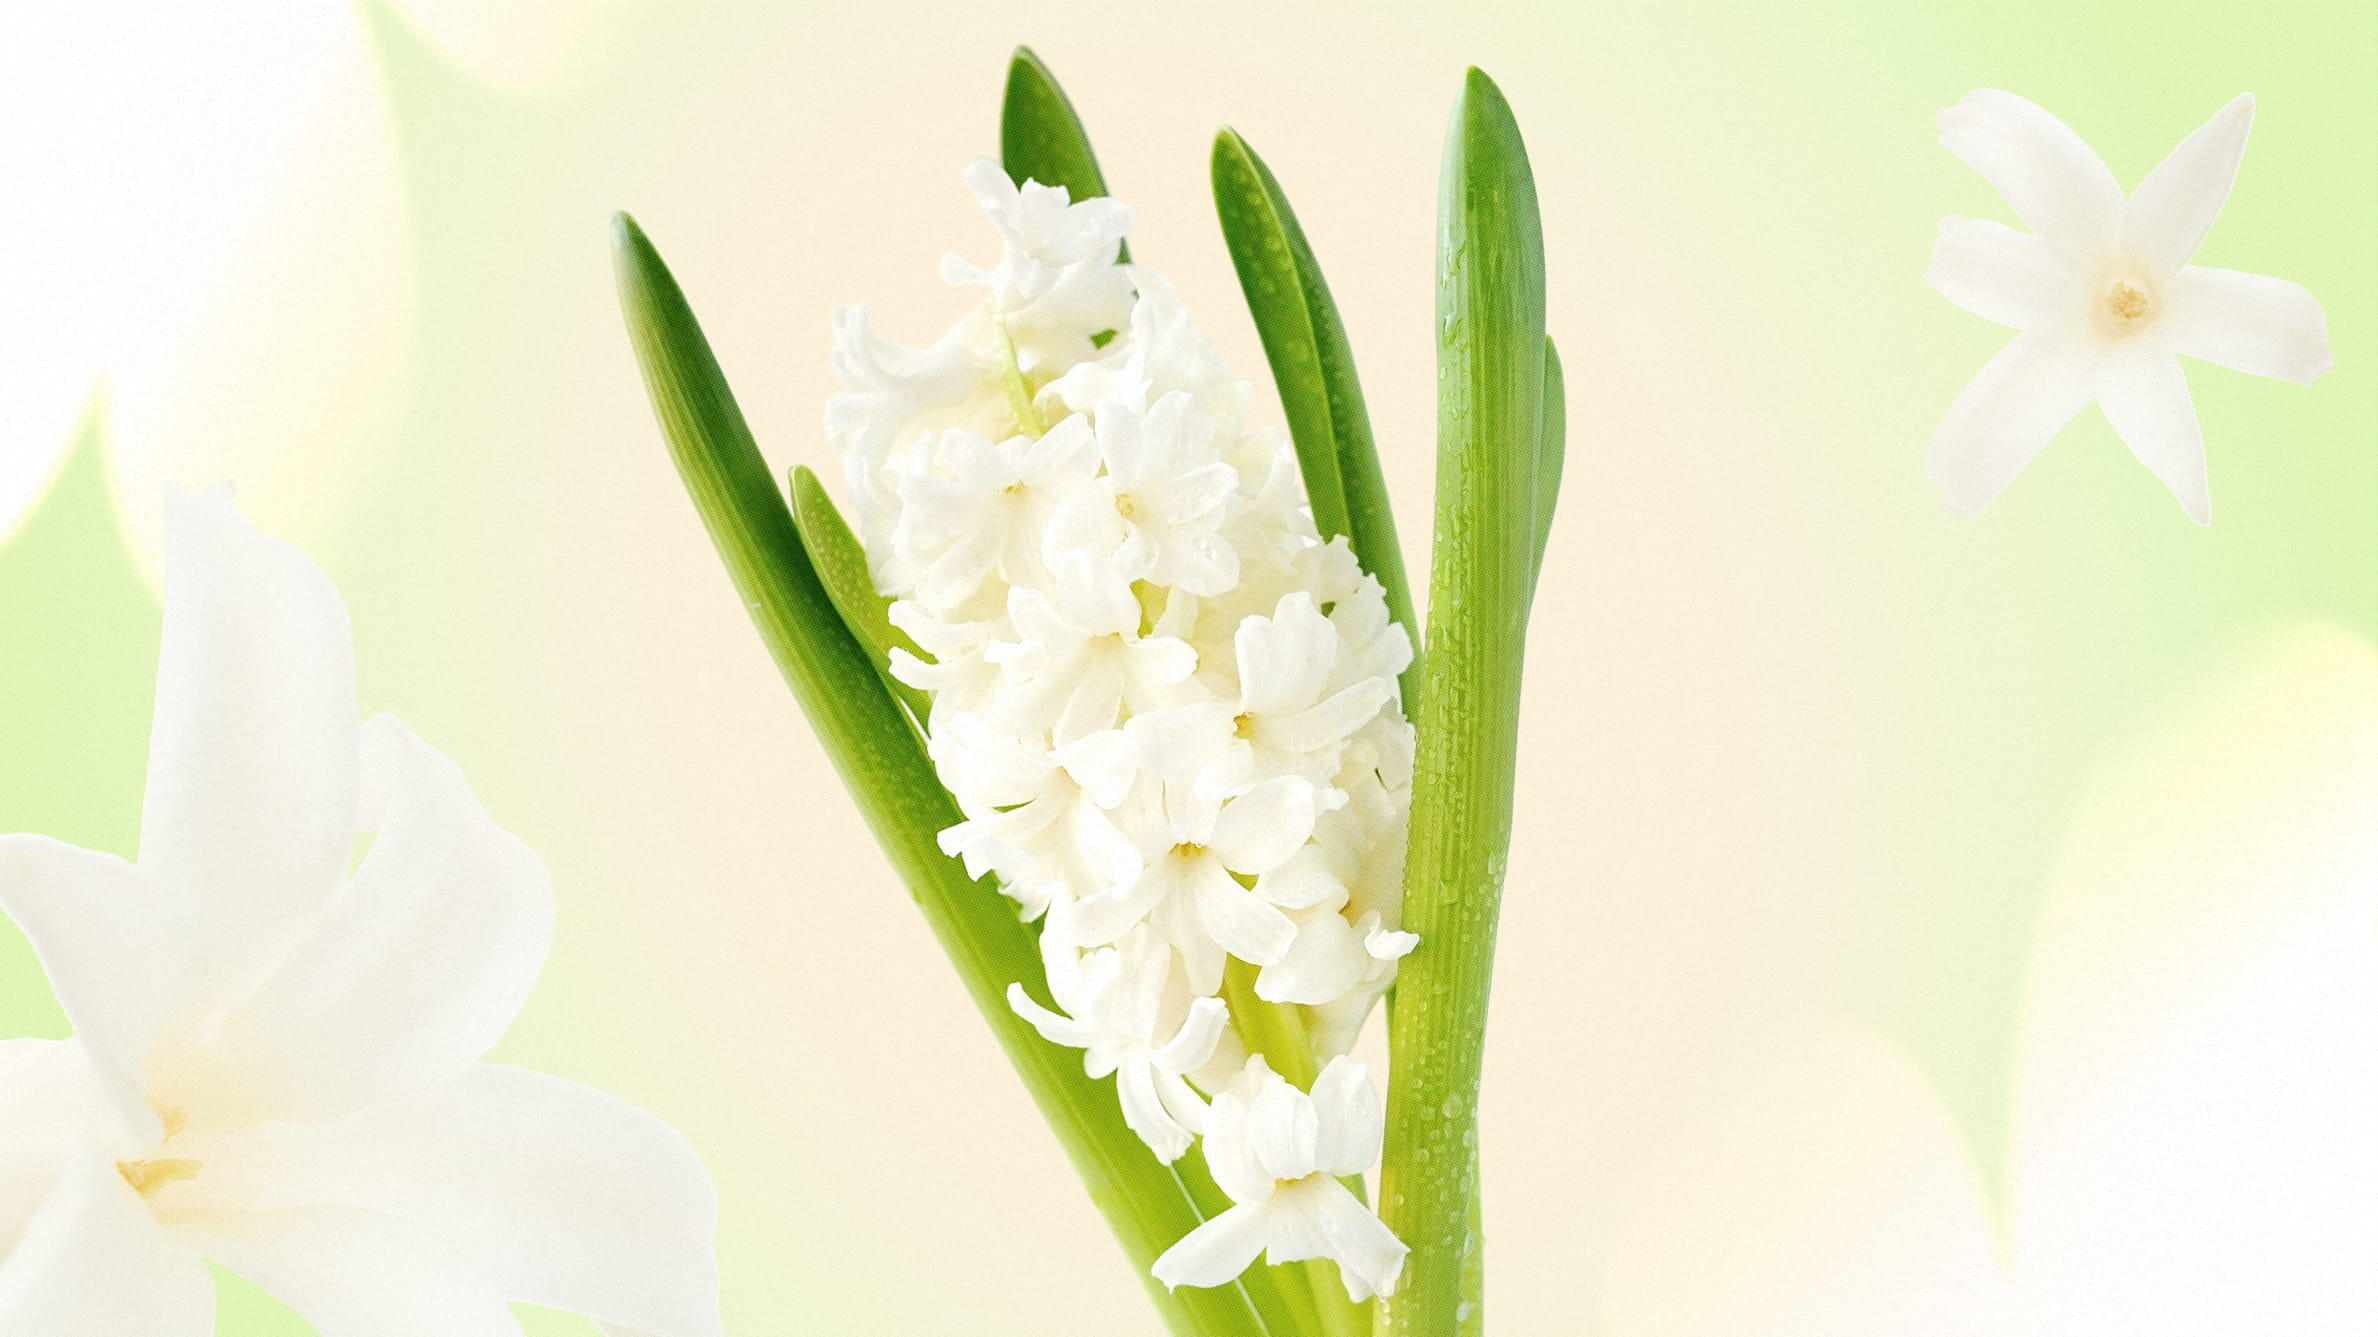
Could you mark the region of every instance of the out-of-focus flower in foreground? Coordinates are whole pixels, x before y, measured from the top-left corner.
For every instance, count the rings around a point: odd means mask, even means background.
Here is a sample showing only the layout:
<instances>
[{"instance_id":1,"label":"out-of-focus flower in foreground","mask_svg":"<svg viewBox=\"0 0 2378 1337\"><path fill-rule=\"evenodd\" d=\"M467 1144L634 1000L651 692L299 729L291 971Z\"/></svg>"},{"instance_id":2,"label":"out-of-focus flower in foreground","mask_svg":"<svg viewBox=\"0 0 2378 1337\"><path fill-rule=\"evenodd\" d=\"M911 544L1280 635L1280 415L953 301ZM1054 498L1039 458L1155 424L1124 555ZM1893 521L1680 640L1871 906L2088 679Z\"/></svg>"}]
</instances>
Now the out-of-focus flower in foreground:
<instances>
[{"instance_id":1,"label":"out-of-focus flower in foreground","mask_svg":"<svg viewBox=\"0 0 2378 1337\"><path fill-rule=\"evenodd\" d=\"M1985 1192L1960 1131L1918 1071L1873 1038L1814 1033L1735 1099L1699 1099L1609 1205L1617 1230L1598 1267L1602 1332L1633 1337L2202 1337L2238 1333L2357 1337L2378 1327L2378 800L2378 655L2336 631L2295 632L2260 653L2248 674L2183 704L2187 730L2127 759L2084 807L2044 906L2021 1022L2002 1195Z\"/></svg>"},{"instance_id":2,"label":"out-of-focus flower in foreground","mask_svg":"<svg viewBox=\"0 0 2378 1337\"><path fill-rule=\"evenodd\" d=\"M1971 381L1935 431L1929 471L1952 511L1972 515L1997 496L2062 427L2094 399L2135 456L2161 479L2197 523L2211 522L2203 441L2179 354L2257 375L2310 383L2332 365L2323 311L2309 292L2285 280L2189 264L2229 195L2253 115L2253 97L2241 94L2171 152L2126 200L2112 172L2070 128L2038 106L2008 92L1983 89L1940 112L1940 142L1988 179L2031 233L1989 220L1943 218L1927 280L1957 306L2020 331Z\"/></svg>"},{"instance_id":3,"label":"out-of-focus flower in foreground","mask_svg":"<svg viewBox=\"0 0 2378 1337\"><path fill-rule=\"evenodd\" d=\"M347 616L335 588L301 553L254 530L225 499L175 497L167 501L166 608L139 861L133 863L32 835L0 837L0 905L28 936L76 1032L71 1040L0 1040L0 1332L57 1337L201 1337L214 1328L207 1258L255 1281L331 1337L419 1333L517 1337L512 1299L583 1312L615 1334L694 1337L717 1332L713 1187L690 1149L668 1126L610 1096L555 1077L477 1061L508 1027L543 965L554 907L543 864L487 816L452 763L386 716L358 726Z\"/></svg>"}]
</instances>

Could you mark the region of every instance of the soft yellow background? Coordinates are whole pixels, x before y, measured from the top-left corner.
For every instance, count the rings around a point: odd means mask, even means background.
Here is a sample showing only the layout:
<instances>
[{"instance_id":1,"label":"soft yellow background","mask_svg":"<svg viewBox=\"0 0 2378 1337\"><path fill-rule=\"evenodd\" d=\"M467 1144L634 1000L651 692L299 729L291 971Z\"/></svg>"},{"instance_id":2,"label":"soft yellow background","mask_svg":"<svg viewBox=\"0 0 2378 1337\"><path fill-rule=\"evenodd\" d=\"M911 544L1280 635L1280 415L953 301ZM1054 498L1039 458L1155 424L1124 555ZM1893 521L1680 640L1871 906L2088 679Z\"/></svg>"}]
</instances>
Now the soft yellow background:
<instances>
[{"instance_id":1,"label":"soft yellow background","mask_svg":"<svg viewBox=\"0 0 2378 1337\"><path fill-rule=\"evenodd\" d=\"M1987 1173L1998 1164L2020 984L2039 896L2087 777L2249 640L2302 619L2378 632L2378 80L2378 13L2365 3L1628 5L422 4L310 2L258 39L156 49L188 104L89 105L107 152L193 142L156 195L94 194L90 245L50 262L47 320L74 323L57 294L137 284L145 340L81 367L85 445L0 559L0 824L130 852L155 644L154 602L118 533L111 470L137 535L153 481L236 479L257 522L309 549L345 590L357 630L366 711L391 710L461 762L490 809L543 852L562 896L552 964L500 1057L598 1084L662 1114L695 1141L719 1180L729 1332L1092 1334L1152 1331L1145 1304L813 746L731 596L662 454L614 314L603 219L633 209L678 270L774 463L820 463L829 307L867 297L888 333L922 342L958 311L935 261L993 249L956 174L994 144L1007 49L1031 41L1071 90L1115 189L1138 209L1135 258L1167 271L1243 375L1263 370L1204 192L1207 140L1227 120L1265 153L1297 205L1350 324L1407 541L1421 558L1432 464L1431 259L1440 128L1465 63L1487 67L1515 104L1536 162L1572 423L1566 489L1536 615L1526 741L1487 1089L1493 1314L1503 1332L1579 1331L1611 1220L1602 1188L1801 1015L1837 1011L1892 1038L1935 1083ZM2005 333L1950 307L1920 281L1939 215L2007 216L1989 187L1934 143L1933 112L1977 85L2015 89L2066 118L2129 184L2237 91L2260 99L2245 169L2201 260L2301 281L2326 304L2338 369L2310 390L2192 364L2217 521L2197 529L2090 410L1974 523L1944 515L1922 469L1932 424ZM209 171L210 89L258 100L248 61L332 71L253 109L289 137ZM0 926L0 1034L63 1033L31 955ZM82 47L16 45L14 108L86 99ZM226 1333L303 1332L244 1286L227 1285ZM0 325L26 358L47 322L16 309ZM44 151L0 121L0 164Z\"/></svg>"}]
</instances>

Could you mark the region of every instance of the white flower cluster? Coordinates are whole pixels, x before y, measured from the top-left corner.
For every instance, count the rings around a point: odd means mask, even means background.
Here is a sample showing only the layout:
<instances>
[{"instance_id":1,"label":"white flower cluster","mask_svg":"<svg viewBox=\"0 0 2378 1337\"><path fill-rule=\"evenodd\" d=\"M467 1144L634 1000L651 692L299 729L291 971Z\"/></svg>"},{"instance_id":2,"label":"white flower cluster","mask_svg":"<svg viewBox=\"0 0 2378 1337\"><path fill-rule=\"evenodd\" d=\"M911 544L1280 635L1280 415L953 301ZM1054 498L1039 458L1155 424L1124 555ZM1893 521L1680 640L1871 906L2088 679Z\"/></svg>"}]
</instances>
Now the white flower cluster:
<instances>
[{"instance_id":1,"label":"white flower cluster","mask_svg":"<svg viewBox=\"0 0 2378 1337\"><path fill-rule=\"evenodd\" d=\"M1215 1176L1240 1204L1158 1261L1168 1284L1220 1285L1267 1247L1273 1261L1333 1256L1356 1300L1390 1289L1405 1250L1338 1180L1375 1160L1381 1113L1368 1073L1345 1054L1414 938L1397 930L1413 742L1395 690L1413 647L1344 541L1316 538L1291 447L1278 431L1247 423L1248 386L1232 378L1161 277L1116 261L1131 215L1121 203L1010 180L985 160L965 174L1005 246L991 270L948 258L943 275L985 292L975 310L929 349L900 348L873 334L863 305L838 312L834 363L844 388L826 410L876 584L921 656L894 651L893 672L929 695L931 756L965 816L942 843L1040 920L1052 1012L1015 986L1011 1003L1052 1042L1082 1048L1091 1075L1114 1074L1127 1123L1167 1162L1204 1134ZM1232 1003L1291 1017L1312 1052L1263 1055ZM1272 1070L1325 1070L1308 1094Z\"/></svg>"}]
</instances>

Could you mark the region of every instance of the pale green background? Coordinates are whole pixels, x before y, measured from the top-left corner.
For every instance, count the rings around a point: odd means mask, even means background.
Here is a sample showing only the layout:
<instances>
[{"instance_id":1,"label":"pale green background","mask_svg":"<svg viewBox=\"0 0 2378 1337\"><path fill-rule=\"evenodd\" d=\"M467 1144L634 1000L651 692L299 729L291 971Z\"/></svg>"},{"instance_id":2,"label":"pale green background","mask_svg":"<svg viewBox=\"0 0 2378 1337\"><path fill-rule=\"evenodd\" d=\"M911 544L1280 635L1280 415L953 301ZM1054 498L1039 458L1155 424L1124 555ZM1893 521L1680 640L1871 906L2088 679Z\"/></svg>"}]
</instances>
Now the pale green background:
<instances>
[{"instance_id":1,"label":"pale green background","mask_svg":"<svg viewBox=\"0 0 2378 1337\"><path fill-rule=\"evenodd\" d=\"M1553 324L1571 372L1569 469L1538 620L1486 1117L1495 1316L1504 1332L1575 1331L1608 1220L1596 1188L1790 1014L1838 1008L1896 1038L1934 1080L1988 1168L1999 1160L2017 993L2039 893L2088 772L2240 642L2290 619L2378 632L2378 11L2367 4L1876 3L1805 5L609 5L568 16L568 52L548 78L481 82L388 11L364 6L404 207L385 240L411 310L346 413L310 405L228 465L146 419L146 450L187 483L236 475L259 523L306 546L343 586L357 627L365 709L394 711L461 761L487 805L553 865L562 905L552 965L500 1057L598 1084L662 1114L695 1141L721 1184L728 1331L1019 1334L1150 1332L1145 1307L784 698L665 466L612 309L602 220L631 207L678 268L774 461L818 464L829 306L869 297L889 333L921 341L957 311L932 272L942 250L990 251L956 175L990 148L1006 50L1032 41L1072 90L1117 190L1140 210L1135 255L1169 273L1243 374L1261 367L1203 192L1207 138L1226 119L1268 156L1301 212L1350 322L1408 537L1427 516L1433 196L1442 119L1466 62L1497 76L1526 129L1544 199ZM2199 530L2089 411L1974 523L1944 515L1922 469L1933 423L2005 332L1950 307L1920 281L1939 215L2007 216L1989 187L1934 143L1933 112L1977 85L2014 89L2065 117L2129 184L2236 92L2260 99L2245 169L2201 260L2301 281L2326 304L2337 369L2311 390L2192 364L2217 521ZM86 452L0 559L0 824L130 853L135 837L156 609L109 516L99 414ZM226 330L227 394L301 396L271 374L275 338L301 338L262 297ZM0 1033L62 1034L62 1021L22 943L0 927ZM303 1332L244 1286L226 1286L225 1333Z\"/></svg>"}]
</instances>

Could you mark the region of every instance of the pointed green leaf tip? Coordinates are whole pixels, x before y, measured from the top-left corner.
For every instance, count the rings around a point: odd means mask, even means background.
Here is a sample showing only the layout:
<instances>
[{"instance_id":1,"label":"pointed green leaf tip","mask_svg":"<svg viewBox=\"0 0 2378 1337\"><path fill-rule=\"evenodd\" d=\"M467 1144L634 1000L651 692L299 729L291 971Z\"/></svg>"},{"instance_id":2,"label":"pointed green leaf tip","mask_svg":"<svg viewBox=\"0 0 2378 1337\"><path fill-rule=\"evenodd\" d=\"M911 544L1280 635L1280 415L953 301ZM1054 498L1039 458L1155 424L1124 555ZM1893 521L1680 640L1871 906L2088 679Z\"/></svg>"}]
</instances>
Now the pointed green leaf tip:
<instances>
[{"instance_id":1,"label":"pointed green leaf tip","mask_svg":"<svg viewBox=\"0 0 2378 1337\"><path fill-rule=\"evenodd\" d=\"M863 546L835 506L814 472L805 466L797 466L792 475L792 504L796 527L807 552L846 627L865 650L888 692L903 706L920 729L928 718L930 704L925 694L892 676L889 655L895 647L923 659L923 651L888 620L890 600L876 593Z\"/></svg>"},{"instance_id":2,"label":"pointed green leaf tip","mask_svg":"<svg viewBox=\"0 0 2378 1337\"><path fill-rule=\"evenodd\" d=\"M1285 195L1267 164L1236 131L1224 128L1211 148L1211 174L1216 206L1233 262L1277 385L1318 530L1325 539L1345 534L1363 567L1381 581L1391 615L1418 639L1408 582L1383 475L1347 335L1320 266ZM1405 674L1405 709L1413 709L1420 676L1417 664Z\"/></svg>"},{"instance_id":3,"label":"pointed green leaf tip","mask_svg":"<svg viewBox=\"0 0 2378 1337\"><path fill-rule=\"evenodd\" d=\"M973 882L936 844L936 834L962 817L936 776L921 741L827 588L678 284L636 222L623 213L613 219L615 267L625 322L672 460L760 636L868 825L1131 1261L1173 1337L1236 1337L1265 1330L1244 1288L1166 1291L1147 1274L1154 1257L1195 1227L1226 1202L1196 1161L1161 1165L1123 1121L1111 1083L1087 1079L1074 1052L1048 1044L1005 1005L1010 981L1043 989L1036 934L988 882Z\"/></svg>"},{"instance_id":4,"label":"pointed green leaf tip","mask_svg":"<svg viewBox=\"0 0 2378 1337\"><path fill-rule=\"evenodd\" d=\"M1390 1020L1391 1066L1381 1197L1384 1219L1413 1250L1380 1331L1386 1337L1441 1337L1459 1331L1481 1302L1473 1210L1477 1192L1476 1117L1490 971L1511 820L1526 617L1538 555L1547 378L1542 241L1534 185L1517 124L1494 82L1472 68L1449 131L1441 189L1438 282L1439 446L1427 653L1421 697L1403 926L1422 942L1403 964Z\"/></svg>"},{"instance_id":5,"label":"pointed green leaf tip","mask_svg":"<svg viewBox=\"0 0 2378 1337\"><path fill-rule=\"evenodd\" d=\"M1110 194L1086 132L1072 104L1048 67L1028 46L1018 46L1010 62L1000 116L1001 163L1011 179L1018 187L1028 180L1065 188L1074 202ZM1119 262L1129 263L1128 245L1119 251Z\"/></svg>"}]
</instances>

